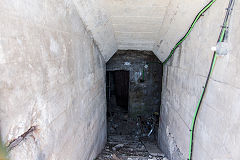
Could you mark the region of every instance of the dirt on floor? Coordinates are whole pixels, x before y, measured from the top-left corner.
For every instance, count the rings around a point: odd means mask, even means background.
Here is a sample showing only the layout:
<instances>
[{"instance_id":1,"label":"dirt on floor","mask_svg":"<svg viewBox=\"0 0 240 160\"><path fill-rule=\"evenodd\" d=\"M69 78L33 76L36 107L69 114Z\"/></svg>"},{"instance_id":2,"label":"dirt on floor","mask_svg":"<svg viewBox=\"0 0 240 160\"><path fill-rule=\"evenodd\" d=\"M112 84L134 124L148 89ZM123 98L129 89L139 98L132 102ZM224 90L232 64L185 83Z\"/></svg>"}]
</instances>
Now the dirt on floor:
<instances>
[{"instance_id":1,"label":"dirt on floor","mask_svg":"<svg viewBox=\"0 0 240 160\"><path fill-rule=\"evenodd\" d=\"M167 160L166 158L157 147L156 138L157 129L158 123L158 114L154 113L149 117L144 117L138 116L138 118L133 118L129 117L127 112L120 107L115 107L109 115L108 118L108 136L107 143L104 149L100 155L95 160Z\"/></svg>"}]
</instances>

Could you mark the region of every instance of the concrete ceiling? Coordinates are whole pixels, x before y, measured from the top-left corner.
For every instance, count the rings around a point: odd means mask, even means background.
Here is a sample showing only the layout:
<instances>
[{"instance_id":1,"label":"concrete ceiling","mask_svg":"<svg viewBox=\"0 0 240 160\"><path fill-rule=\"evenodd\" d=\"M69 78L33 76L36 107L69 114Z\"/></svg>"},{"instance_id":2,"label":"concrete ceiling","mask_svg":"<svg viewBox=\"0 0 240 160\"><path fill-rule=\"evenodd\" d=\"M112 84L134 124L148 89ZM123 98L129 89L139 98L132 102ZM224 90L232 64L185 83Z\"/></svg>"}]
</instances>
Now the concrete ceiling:
<instances>
[{"instance_id":1,"label":"concrete ceiling","mask_svg":"<svg viewBox=\"0 0 240 160\"><path fill-rule=\"evenodd\" d=\"M176 43L185 33L196 15L209 1L203 0L196 0L192 1L188 0L73 0L85 25L95 42L103 56L106 62L112 57L118 49L147 50L153 51L158 58L162 61L167 57L172 48ZM216 1L209 11L204 14L214 14L222 4L222 1ZM201 24L195 25L194 31L198 31ZM200 21L197 23L201 23L201 19Z\"/></svg>"},{"instance_id":2,"label":"concrete ceiling","mask_svg":"<svg viewBox=\"0 0 240 160\"><path fill-rule=\"evenodd\" d=\"M158 39L158 33L161 27L167 7L169 3L169 0L111 0L107 0L107 7L108 13L112 22L115 37L118 45L118 49L125 49L148 50L153 50L154 45Z\"/></svg>"}]
</instances>

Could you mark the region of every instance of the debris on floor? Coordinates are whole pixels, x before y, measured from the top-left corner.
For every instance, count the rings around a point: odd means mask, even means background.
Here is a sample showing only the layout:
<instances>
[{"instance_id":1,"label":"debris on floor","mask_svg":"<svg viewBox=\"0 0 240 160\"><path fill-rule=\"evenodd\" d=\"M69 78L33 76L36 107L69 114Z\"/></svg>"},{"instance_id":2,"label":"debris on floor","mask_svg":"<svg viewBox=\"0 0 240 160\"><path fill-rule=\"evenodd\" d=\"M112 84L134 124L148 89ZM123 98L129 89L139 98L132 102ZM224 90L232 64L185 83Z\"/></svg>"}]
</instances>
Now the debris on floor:
<instances>
[{"instance_id":1,"label":"debris on floor","mask_svg":"<svg viewBox=\"0 0 240 160\"><path fill-rule=\"evenodd\" d=\"M113 112L110 113L108 119L108 136L107 143L104 149L100 155L95 160L166 160L164 154L158 149L156 141L156 132L155 128L157 128L158 122L158 116L155 112L151 117L144 117L132 118L128 117L127 112L123 110L119 107L116 107Z\"/></svg>"},{"instance_id":2,"label":"debris on floor","mask_svg":"<svg viewBox=\"0 0 240 160\"><path fill-rule=\"evenodd\" d=\"M157 147L155 143L144 140L142 140L139 138L133 135L110 135L108 138L107 144L102 152L98 157L96 160L163 160L164 156Z\"/></svg>"},{"instance_id":3,"label":"debris on floor","mask_svg":"<svg viewBox=\"0 0 240 160\"><path fill-rule=\"evenodd\" d=\"M159 116L157 112L152 113L152 115L146 117L142 116L137 116L137 118L130 117L128 116L128 112L122 109L122 108L118 106L111 110L111 113L108 114L110 115L108 118L108 134L115 135L135 135L138 137L143 137L147 136L150 137L154 135L158 131L156 130L158 127L158 120Z\"/></svg>"}]
</instances>

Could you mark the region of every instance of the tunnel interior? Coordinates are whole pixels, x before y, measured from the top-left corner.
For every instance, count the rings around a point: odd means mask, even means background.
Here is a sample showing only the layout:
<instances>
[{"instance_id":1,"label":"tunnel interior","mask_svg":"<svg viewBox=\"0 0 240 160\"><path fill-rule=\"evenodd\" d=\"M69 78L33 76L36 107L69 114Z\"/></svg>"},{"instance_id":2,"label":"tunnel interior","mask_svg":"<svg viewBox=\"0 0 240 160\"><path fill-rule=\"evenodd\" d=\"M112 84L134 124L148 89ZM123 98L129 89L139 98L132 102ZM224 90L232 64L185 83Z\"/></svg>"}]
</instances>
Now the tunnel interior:
<instances>
[{"instance_id":1,"label":"tunnel interior","mask_svg":"<svg viewBox=\"0 0 240 160\"><path fill-rule=\"evenodd\" d=\"M99 154L99 159L110 160L150 160L162 159L177 160L239 160L240 127L240 65L239 61L240 39L240 1L230 0L211 0L207 1L199 0L88 0L16 0L0 0L0 7L0 123L0 159L9 160L95 160ZM160 155L161 150L165 156Z\"/></svg>"},{"instance_id":2,"label":"tunnel interior","mask_svg":"<svg viewBox=\"0 0 240 160\"><path fill-rule=\"evenodd\" d=\"M113 100L110 98L114 97L118 106L121 106L126 109L131 117L148 116L155 112L159 112L159 108L161 103L162 77L162 64L156 56L150 51L123 50L118 50L114 55L106 64L107 78L107 96L108 104ZM109 105L109 109L111 105Z\"/></svg>"},{"instance_id":3,"label":"tunnel interior","mask_svg":"<svg viewBox=\"0 0 240 160\"><path fill-rule=\"evenodd\" d=\"M107 109L107 125L108 141L106 146L111 152L111 154L115 154L120 158L124 158L124 154L131 156L141 156L146 158L148 156L143 152L154 152L156 156L160 156L161 151L157 147L157 138L159 118L159 113L161 102L162 78L162 62L155 56L153 52L149 51L125 50L118 50L110 60L106 64L106 87ZM108 155L105 151L97 158L100 159ZM138 146L131 146L133 140ZM138 147L143 145L141 150L139 152ZM151 146L151 147L145 149L144 145ZM150 148L154 148L154 151L146 149ZM125 140L125 143L121 142ZM112 146L113 143L117 143Z\"/></svg>"}]
</instances>

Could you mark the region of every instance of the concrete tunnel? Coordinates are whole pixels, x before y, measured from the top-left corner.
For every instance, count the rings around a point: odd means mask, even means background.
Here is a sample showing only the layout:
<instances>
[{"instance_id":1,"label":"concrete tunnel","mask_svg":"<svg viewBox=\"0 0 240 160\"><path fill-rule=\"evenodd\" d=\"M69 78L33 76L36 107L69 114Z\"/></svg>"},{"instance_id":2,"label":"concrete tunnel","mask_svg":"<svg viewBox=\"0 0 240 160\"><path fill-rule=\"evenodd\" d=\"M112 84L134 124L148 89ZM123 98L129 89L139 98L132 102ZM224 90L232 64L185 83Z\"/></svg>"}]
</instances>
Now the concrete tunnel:
<instances>
[{"instance_id":1,"label":"concrete tunnel","mask_svg":"<svg viewBox=\"0 0 240 160\"><path fill-rule=\"evenodd\" d=\"M0 7L0 139L0 159L5 160L108 160L215 160L240 160L240 155L240 56L239 52L240 48L240 1L228 0L107 0L0 0Z\"/></svg>"}]
</instances>

